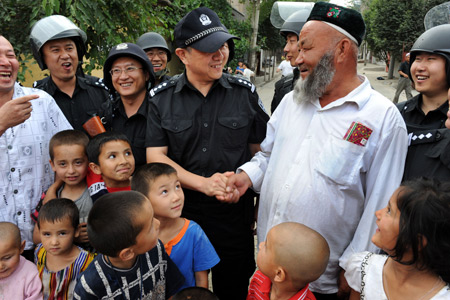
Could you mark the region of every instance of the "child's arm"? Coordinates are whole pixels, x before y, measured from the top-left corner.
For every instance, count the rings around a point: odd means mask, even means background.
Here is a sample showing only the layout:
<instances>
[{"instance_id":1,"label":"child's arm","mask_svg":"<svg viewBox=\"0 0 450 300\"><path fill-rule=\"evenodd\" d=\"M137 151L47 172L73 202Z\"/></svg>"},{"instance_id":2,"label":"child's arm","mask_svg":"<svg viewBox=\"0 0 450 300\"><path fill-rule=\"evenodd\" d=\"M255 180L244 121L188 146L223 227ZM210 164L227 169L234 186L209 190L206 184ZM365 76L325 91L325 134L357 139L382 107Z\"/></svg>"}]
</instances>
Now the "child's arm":
<instances>
[{"instance_id":1,"label":"child's arm","mask_svg":"<svg viewBox=\"0 0 450 300\"><path fill-rule=\"evenodd\" d=\"M78 227L79 233L78 237L77 237L74 239L76 243L88 243L89 241L87 230L87 224L85 221L84 223L80 223Z\"/></svg>"},{"instance_id":2,"label":"child's arm","mask_svg":"<svg viewBox=\"0 0 450 300\"><path fill-rule=\"evenodd\" d=\"M49 188L46 192L43 200L43 204L46 204L49 200L57 198L57 192L64 182L60 179L56 177L55 180L55 181Z\"/></svg>"},{"instance_id":3,"label":"child's arm","mask_svg":"<svg viewBox=\"0 0 450 300\"><path fill-rule=\"evenodd\" d=\"M208 289L208 270L203 270L205 271L201 271L195 272L195 278L196 286L198 287L202 287Z\"/></svg>"},{"instance_id":4,"label":"child's arm","mask_svg":"<svg viewBox=\"0 0 450 300\"><path fill-rule=\"evenodd\" d=\"M352 289L350 295L349 300L359 300L360 298L360 293L359 293Z\"/></svg>"}]
</instances>

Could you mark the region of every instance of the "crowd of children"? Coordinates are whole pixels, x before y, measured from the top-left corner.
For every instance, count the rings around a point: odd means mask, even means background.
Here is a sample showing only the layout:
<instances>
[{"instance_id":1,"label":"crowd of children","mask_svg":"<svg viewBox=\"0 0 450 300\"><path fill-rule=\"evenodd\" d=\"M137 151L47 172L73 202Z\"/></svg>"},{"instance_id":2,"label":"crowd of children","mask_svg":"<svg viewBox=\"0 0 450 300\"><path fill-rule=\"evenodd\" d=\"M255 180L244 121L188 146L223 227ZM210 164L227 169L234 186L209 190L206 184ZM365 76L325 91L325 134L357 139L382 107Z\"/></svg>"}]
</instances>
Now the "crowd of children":
<instances>
[{"instance_id":1,"label":"crowd of children","mask_svg":"<svg viewBox=\"0 0 450 300\"><path fill-rule=\"evenodd\" d=\"M143 166L134 172L134 158L126 136L111 132L101 134L90 140L81 131L67 130L54 135L49 146L51 165L56 174L56 181L42 198L33 216L36 223L34 237L36 244L34 265L21 256L25 244L16 225L5 222L0 222L0 299L170 299L218 299L208 288L208 271L220 261L219 257L200 226L193 221L181 217L184 201L184 195L175 168L163 163L152 163ZM385 208L376 212L378 228L372 238L373 243L387 254L357 253L348 261L345 276L352 290L351 299L412 299L418 295L423 299L450 299L450 262L447 255L450 251L450 184L426 179L403 183L392 196ZM315 299L308 286L324 273L330 254L328 243L319 233L300 223L288 222L279 224L270 230L265 241L260 243L257 258L258 269L251 280L247 299Z\"/></svg>"}]
</instances>

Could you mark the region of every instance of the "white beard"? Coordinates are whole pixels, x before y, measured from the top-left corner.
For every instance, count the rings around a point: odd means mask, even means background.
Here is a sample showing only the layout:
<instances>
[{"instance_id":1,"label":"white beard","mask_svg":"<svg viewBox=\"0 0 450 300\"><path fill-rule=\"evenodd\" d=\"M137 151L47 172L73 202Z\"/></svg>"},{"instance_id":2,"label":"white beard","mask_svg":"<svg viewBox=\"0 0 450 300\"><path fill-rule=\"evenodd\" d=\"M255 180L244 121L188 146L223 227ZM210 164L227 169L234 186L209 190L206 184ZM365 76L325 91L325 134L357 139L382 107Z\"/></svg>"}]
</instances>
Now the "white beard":
<instances>
[{"instance_id":1,"label":"white beard","mask_svg":"<svg viewBox=\"0 0 450 300\"><path fill-rule=\"evenodd\" d=\"M322 97L325 92L332 81L336 70L333 63L334 59L334 53L330 51L324 54L312 71L305 79L299 78L295 84L293 97L295 102L299 104L303 102L309 101L313 101Z\"/></svg>"}]
</instances>

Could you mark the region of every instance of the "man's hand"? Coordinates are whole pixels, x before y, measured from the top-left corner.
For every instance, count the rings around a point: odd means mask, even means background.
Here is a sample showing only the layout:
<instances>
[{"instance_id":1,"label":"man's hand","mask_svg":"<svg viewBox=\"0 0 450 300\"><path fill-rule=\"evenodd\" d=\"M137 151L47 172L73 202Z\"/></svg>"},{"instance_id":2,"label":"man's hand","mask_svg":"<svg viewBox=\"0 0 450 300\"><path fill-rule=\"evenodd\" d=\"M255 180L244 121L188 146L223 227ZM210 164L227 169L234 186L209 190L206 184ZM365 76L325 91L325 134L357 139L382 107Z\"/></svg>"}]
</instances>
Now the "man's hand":
<instances>
[{"instance_id":1,"label":"man's hand","mask_svg":"<svg viewBox=\"0 0 450 300\"><path fill-rule=\"evenodd\" d=\"M15 126L22 123L26 120L31 116L32 106L30 100L39 98L39 95L28 95L23 97L22 97L5 102L0 108L0 134L3 134L7 129Z\"/></svg>"},{"instance_id":2,"label":"man's hand","mask_svg":"<svg viewBox=\"0 0 450 300\"><path fill-rule=\"evenodd\" d=\"M229 176L230 176L235 173L233 172L227 172L223 173L216 173L214 174L210 177L204 178L203 182L201 186L200 191L208 196L223 197L226 193L226 184Z\"/></svg>"},{"instance_id":3,"label":"man's hand","mask_svg":"<svg viewBox=\"0 0 450 300\"><path fill-rule=\"evenodd\" d=\"M252 184L251 180L245 172L240 172L242 173L230 175L228 179L226 185L226 194L222 197L216 197L218 200L226 202L234 203L238 202L240 198Z\"/></svg>"},{"instance_id":4,"label":"man's hand","mask_svg":"<svg viewBox=\"0 0 450 300\"><path fill-rule=\"evenodd\" d=\"M351 290L344 275L345 274L345 270L343 269L341 269L339 273L338 282L338 290L337 295L338 299L346 300L349 299L350 294Z\"/></svg>"}]
</instances>

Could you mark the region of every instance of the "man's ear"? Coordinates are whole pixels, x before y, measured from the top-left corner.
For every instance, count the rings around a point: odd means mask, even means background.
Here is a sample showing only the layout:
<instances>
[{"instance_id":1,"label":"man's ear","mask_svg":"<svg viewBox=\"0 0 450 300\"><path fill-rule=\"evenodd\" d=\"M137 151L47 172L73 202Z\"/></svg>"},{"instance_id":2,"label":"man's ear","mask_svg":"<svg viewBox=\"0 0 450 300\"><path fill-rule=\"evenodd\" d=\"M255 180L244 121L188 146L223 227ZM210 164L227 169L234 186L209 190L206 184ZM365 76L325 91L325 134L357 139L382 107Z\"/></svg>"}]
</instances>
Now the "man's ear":
<instances>
[{"instance_id":1,"label":"man's ear","mask_svg":"<svg viewBox=\"0 0 450 300\"><path fill-rule=\"evenodd\" d=\"M352 42L347 38L343 38L342 40L338 42L336 49L336 58L338 63L341 63L345 61L347 56L351 50L352 46Z\"/></svg>"},{"instance_id":2,"label":"man's ear","mask_svg":"<svg viewBox=\"0 0 450 300\"><path fill-rule=\"evenodd\" d=\"M118 257L123 261L128 261L134 259L135 255L136 256L132 248L123 248L119 253Z\"/></svg>"},{"instance_id":3,"label":"man's ear","mask_svg":"<svg viewBox=\"0 0 450 300\"><path fill-rule=\"evenodd\" d=\"M275 273L274 282L281 283L285 281L286 279L286 273L284 269L280 266L278 266Z\"/></svg>"},{"instance_id":4,"label":"man's ear","mask_svg":"<svg viewBox=\"0 0 450 300\"><path fill-rule=\"evenodd\" d=\"M183 48L177 48L175 51L175 53L179 58L182 62L182 63L186 65L187 61L186 56L187 49Z\"/></svg>"},{"instance_id":5,"label":"man's ear","mask_svg":"<svg viewBox=\"0 0 450 300\"><path fill-rule=\"evenodd\" d=\"M424 235L420 234L418 236L418 240L419 250L421 251L426 247L428 242L426 237Z\"/></svg>"},{"instance_id":6,"label":"man's ear","mask_svg":"<svg viewBox=\"0 0 450 300\"><path fill-rule=\"evenodd\" d=\"M20 248L20 254L22 254L24 250L26 243L26 242L24 239L21 243Z\"/></svg>"},{"instance_id":7,"label":"man's ear","mask_svg":"<svg viewBox=\"0 0 450 300\"><path fill-rule=\"evenodd\" d=\"M89 163L89 169L90 167L91 171L98 175L99 175L103 174L101 173L101 169L100 166L92 162Z\"/></svg>"}]
</instances>

